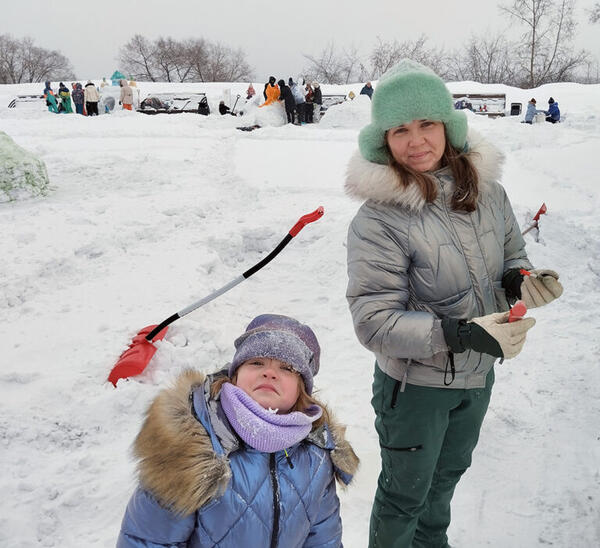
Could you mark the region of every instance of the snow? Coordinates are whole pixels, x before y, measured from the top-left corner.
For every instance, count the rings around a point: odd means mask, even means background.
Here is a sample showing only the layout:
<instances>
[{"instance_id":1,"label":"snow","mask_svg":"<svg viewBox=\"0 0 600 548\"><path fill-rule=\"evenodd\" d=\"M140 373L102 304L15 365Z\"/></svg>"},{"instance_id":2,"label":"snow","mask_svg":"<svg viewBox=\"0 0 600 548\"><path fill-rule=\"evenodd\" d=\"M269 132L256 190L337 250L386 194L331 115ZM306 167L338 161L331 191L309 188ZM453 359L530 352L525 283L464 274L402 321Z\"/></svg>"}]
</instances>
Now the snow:
<instances>
[{"instance_id":1,"label":"snow","mask_svg":"<svg viewBox=\"0 0 600 548\"><path fill-rule=\"evenodd\" d=\"M0 131L0 203L35 196L44 196L48 191L49 184L48 175L44 163L32 154L16 144L6 133Z\"/></svg>"},{"instance_id":2,"label":"snow","mask_svg":"<svg viewBox=\"0 0 600 548\"><path fill-rule=\"evenodd\" d=\"M356 340L344 295L346 282L345 241L347 227L359 205L343 194L344 172L370 105L363 97L331 109L319 125L267 127L249 133L236 130L242 119L229 116L149 115L121 111L95 118L50 114L43 108L5 108L15 94L37 93L43 85L0 86L0 129L46 163L52 187L48 196L0 204L0 292L2 365L0 369L0 493L0 546L114 547L124 509L135 484L135 469L129 451L150 400L186 366L209 372L231 360L234 340L257 313L291 314L313 327L322 345L321 370L315 381L319 394L348 426L347 434L362 462L353 486L341 494L345 547L362 548L367 544L369 513L379 470L379 450L369 403L374 359ZM540 243L527 235L529 257L536 266L558 270L566 291L560 300L530 314L538 320L521 355L497 367L497 382L471 468L456 488L449 542L456 547L599 546L600 538L600 450L597 425L599 412L600 309L600 192L595 159L600 149L599 86L560 84L528 90L459 82L449 85L456 93L506 92L508 102L536 97L541 109L550 94L558 101L566 120L560 124L519 124L521 117L489 119L470 114L470 123L507 153L503 181L523 226L545 201L549 212L542 218ZM325 217L304 229L268 267L218 299L173 324L144 375L114 387L105 381L114 362L140 328L160 321L235 278L274 248L300 216L321 205L325 206ZM212 106L224 97L244 94L247 84L137 84L142 94L170 90L207 91ZM322 86L324 93L359 93L361 86Z\"/></svg>"}]
</instances>

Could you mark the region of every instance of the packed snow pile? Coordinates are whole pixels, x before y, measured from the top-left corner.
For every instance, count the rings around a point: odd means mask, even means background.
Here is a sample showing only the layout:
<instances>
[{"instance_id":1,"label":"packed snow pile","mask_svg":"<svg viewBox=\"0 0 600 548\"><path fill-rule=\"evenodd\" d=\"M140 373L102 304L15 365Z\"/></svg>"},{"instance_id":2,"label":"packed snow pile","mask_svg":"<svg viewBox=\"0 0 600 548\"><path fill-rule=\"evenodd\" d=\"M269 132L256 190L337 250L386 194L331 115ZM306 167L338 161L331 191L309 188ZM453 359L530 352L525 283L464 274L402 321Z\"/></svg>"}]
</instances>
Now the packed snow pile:
<instances>
[{"instance_id":1,"label":"packed snow pile","mask_svg":"<svg viewBox=\"0 0 600 548\"><path fill-rule=\"evenodd\" d=\"M31 153L19 146L5 133L0 131L0 202L14 201L47 194L49 186L48 174L44 162Z\"/></svg>"},{"instance_id":2,"label":"packed snow pile","mask_svg":"<svg viewBox=\"0 0 600 548\"><path fill-rule=\"evenodd\" d=\"M352 100L347 100L342 103L329 107L321 119L320 124L322 127L339 129L344 128L361 128L370 123L371 101L367 95L358 95Z\"/></svg>"}]
</instances>

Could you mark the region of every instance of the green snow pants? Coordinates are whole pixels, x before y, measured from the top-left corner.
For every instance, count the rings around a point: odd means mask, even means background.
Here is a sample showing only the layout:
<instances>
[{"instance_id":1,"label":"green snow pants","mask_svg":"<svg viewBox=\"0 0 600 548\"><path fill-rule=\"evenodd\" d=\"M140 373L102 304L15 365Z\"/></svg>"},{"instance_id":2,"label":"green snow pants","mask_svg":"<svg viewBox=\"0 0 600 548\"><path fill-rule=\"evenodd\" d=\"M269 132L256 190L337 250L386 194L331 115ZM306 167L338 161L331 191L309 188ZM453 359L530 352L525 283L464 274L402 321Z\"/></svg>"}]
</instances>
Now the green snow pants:
<instances>
[{"instance_id":1,"label":"green snow pants","mask_svg":"<svg viewBox=\"0 0 600 548\"><path fill-rule=\"evenodd\" d=\"M488 373L485 388L475 389L450 389L427 387L406 384L404 392L400 391L400 382L385 374L376 364L375 369L372 404L376 414L375 426L379 436L382 465L371 516L369 548L448 548L446 531L450 523L450 503L457 483L471 463L471 455L477 443L481 426L489 403L494 377L493 369Z\"/></svg>"}]
</instances>

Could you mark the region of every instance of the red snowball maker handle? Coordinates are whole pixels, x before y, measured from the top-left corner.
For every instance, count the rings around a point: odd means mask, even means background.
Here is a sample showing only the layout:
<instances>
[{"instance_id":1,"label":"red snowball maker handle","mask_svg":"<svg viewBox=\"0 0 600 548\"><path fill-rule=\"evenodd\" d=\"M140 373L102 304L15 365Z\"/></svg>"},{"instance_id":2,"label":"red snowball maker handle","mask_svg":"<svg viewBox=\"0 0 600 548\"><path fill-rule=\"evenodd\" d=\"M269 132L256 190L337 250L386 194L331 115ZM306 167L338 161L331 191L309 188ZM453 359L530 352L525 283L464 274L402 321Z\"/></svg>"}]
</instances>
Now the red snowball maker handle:
<instances>
[{"instance_id":1,"label":"red snowball maker handle","mask_svg":"<svg viewBox=\"0 0 600 548\"><path fill-rule=\"evenodd\" d=\"M305 225L313 222L319 219L323 216L324 212L323 206L319 206L314 212L302 216L289 232L290 236L294 237L303 229Z\"/></svg>"},{"instance_id":2,"label":"red snowball maker handle","mask_svg":"<svg viewBox=\"0 0 600 548\"><path fill-rule=\"evenodd\" d=\"M527 312L527 308L523 300L518 300L510 310L509 315L508 322L511 323L515 321L519 320L523 318Z\"/></svg>"}]
</instances>

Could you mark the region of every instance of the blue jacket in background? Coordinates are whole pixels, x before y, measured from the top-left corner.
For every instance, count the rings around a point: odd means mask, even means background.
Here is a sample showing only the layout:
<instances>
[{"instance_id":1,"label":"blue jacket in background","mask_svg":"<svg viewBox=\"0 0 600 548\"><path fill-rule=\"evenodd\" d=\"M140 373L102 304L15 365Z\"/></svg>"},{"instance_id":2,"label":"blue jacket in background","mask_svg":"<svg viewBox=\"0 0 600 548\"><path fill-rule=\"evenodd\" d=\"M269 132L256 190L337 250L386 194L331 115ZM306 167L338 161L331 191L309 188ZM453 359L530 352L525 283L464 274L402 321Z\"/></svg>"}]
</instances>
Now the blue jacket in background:
<instances>
[{"instance_id":1,"label":"blue jacket in background","mask_svg":"<svg viewBox=\"0 0 600 548\"><path fill-rule=\"evenodd\" d=\"M559 121L560 119L560 112L559 107L557 102L556 101L554 102L549 104L549 107L546 113L549 116L554 120Z\"/></svg>"},{"instance_id":2,"label":"blue jacket in background","mask_svg":"<svg viewBox=\"0 0 600 548\"><path fill-rule=\"evenodd\" d=\"M316 428L301 442L287 450L269 454L256 451L243 443L229 425L218 400L210 397L210 385L215 379L189 370L181 376L174 388L162 391L153 403L135 443L135 453L139 460L140 485L130 500L123 520L117 548L205 548L276 547L283 548L340 548L342 530L335 480L348 484L359 462L343 435L343 428L334 423Z\"/></svg>"},{"instance_id":3,"label":"blue jacket in background","mask_svg":"<svg viewBox=\"0 0 600 548\"><path fill-rule=\"evenodd\" d=\"M527 106L527 108L525 116L525 122L531 123L535 117L535 115L539 112L544 112L542 111L538 111L533 103L529 102Z\"/></svg>"},{"instance_id":4,"label":"blue jacket in background","mask_svg":"<svg viewBox=\"0 0 600 548\"><path fill-rule=\"evenodd\" d=\"M360 93L360 95L366 95L370 98L372 98L373 91L374 91L372 87L370 87L365 84L361 90Z\"/></svg>"}]
</instances>

